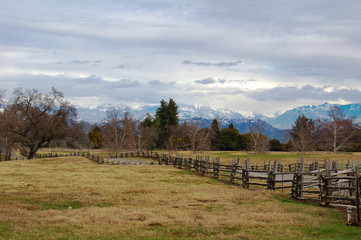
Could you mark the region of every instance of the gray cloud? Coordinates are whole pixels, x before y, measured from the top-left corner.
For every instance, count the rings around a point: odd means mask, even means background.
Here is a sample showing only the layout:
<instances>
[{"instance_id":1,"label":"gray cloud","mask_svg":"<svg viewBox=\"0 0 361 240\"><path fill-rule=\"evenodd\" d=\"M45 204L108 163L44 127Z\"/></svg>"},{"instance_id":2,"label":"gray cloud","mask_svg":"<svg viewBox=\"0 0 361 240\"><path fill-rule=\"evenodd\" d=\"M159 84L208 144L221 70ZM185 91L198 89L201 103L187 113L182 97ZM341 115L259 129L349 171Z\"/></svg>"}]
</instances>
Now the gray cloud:
<instances>
[{"instance_id":1,"label":"gray cloud","mask_svg":"<svg viewBox=\"0 0 361 240\"><path fill-rule=\"evenodd\" d=\"M157 89L158 90L162 90L171 89L175 87L176 86L176 82L175 81L171 82L164 82L157 80L151 80L147 82L149 83L148 84L153 87Z\"/></svg>"},{"instance_id":2,"label":"gray cloud","mask_svg":"<svg viewBox=\"0 0 361 240\"><path fill-rule=\"evenodd\" d=\"M94 61L82 60L70 60L68 61L63 62L61 61L53 63L56 64L60 64L58 65L65 64L74 64L85 65L89 64L96 65L101 63L103 61L99 60Z\"/></svg>"},{"instance_id":3,"label":"gray cloud","mask_svg":"<svg viewBox=\"0 0 361 240\"><path fill-rule=\"evenodd\" d=\"M198 84L204 84L204 85L216 83L216 80L212 78L205 78L207 79L197 80L193 81Z\"/></svg>"},{"instance_id":4,"label":"gray cloud","mask_svg":"<svg viewBox=\"0 0 361 240\"><path fill-rule=\"evenodd\" d=\"M150 85L155 86L160 86L164 84L160 81L158 80L157 80L151 80L147 83Z\"/></svg>"},{"instance_id":5,"label":"gray cloud","mask_svg":"<svg viewBox=\"0 0 361 240\"><path fill-rule=\"evenodd\" d=\"M186 60L181 63L188 65L194 65L206 67L212 66L221 67L229 67L238 65L243 62L242 61L228 62L219 62L215 63L207 62L195 62L188 60Z\"/></svg>"},{"instance_id":6,"label":"gray cloud","mask_svg":"<svg viewBox=\"0 0 361 240\"><path fill-rule=\"evenodd\" d=\"M16 86L41 88L55 86L68 91L71 97L91 95L110 100L124 98L151 103L160 99L176 96L192 103L207 102L207 94L222 94L223 98L211 104L231 105L241 108L258 105L258 111L270 109L264 103L264 99L279 103L273 107L280 111L298 101L297 105L314 101L336 101L340 99L359 102L359 87L361 72L359 65L361 44L361 28L354 27L361 21L361 2L355 1L351 4L332 0L305 1L266 0L244 1L210 1L200 0L196 2L166 1L86 1L54 1L50 4L44 4L42 0L25 1L13 0L1 2L2 15L0 22L0 51L1 59L0 80L3 88L11 89ZM258 80L251 85L259 90L245 92L244 88L253 78ZM269 86L290 86L264 90L264 82ZM335 90L328 92L321 86L329 86ZM241 105L232 94L246 103ZM9 73L14 73L15 78L5 77ZM75 78L70 76L89 76L82 78ZM206 80L202 76L215 76ZM293 87L296 83L305 87ZM118 79L113 82L104 79ZM188 86L190 91L184 94Z\"/></svg>"},{"instance_id":7,"label":"gray cloud","mask_svg":"<svg viewBox=\"0 0 361 240\"><path fill-rule=\"evenodd\" d=\"M124 69L127 67L124 65L118 65L115 67L112 68L114 69Z\"/></svg>"},{"instance_id":8,"label":"gray cloud","mask_svg":"<svg viewBox=\"0 0 361 240\"><path fill-rule=\"evenodd\" d=\"M300 88L293 86L279 87L268 89L253 91L246 93L247 96L261 102L264 101L272 100L281 102L296 101L304 99L310 100L325 101L323 102L332 101L338 101L343 100L353 102L359 102L361 98L361 91L356 89L333 89L331 92L327 90L327 87L315 87L310 85L306 85Z\"/></svg>"}]
</instances>

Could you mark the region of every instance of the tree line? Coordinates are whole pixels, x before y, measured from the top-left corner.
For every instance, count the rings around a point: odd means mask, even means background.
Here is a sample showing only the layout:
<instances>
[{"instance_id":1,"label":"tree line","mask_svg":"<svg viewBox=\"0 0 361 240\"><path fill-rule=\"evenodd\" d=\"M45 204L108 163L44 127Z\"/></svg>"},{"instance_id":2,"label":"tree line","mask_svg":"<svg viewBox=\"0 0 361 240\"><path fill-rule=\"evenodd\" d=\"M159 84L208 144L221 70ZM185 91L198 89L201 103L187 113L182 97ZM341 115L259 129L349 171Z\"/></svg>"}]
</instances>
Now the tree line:
<instances>
[{"instance_id":1,"label":"tree line","mask_svg":"<svg viewBox=\"0 0 361 240\"><path fill-rule=\"evenodd\" d=\"M169 103L162 99L154 117L148 114L143 120L138 123L129 116L126 112L123 118L118 118L115 109L110 110L107 118L101 126L97 126L90 132L90 136L97 131L97 140L93 142L95 147L97 141L101 141L105 147L110 147L115 150L132 149L166 149L171 151L184 150L190 150L194 152L208 150L240 150L249 151L253 153L265 153L268 151L298 151L302 153L315 150L322 151L330 151L336 153L340 151L361 151L361 131L359 125L355 123L354 118L347 118L346 116L338 106L333 106L329 111L328 118L314 120L301 115L297 118L292 127L287 133L290 140L286 143L282 143L277 139L269 139L262 133L263 129L261 121L255 121L253 124L249 123L248 133L240 134L238 129L235 128L231 122L227 128L221 128L218 120L214 118L210 125L196 119L180 122L178 118L178 107L173 99L169 99ZM129 138L121 144L115 139ZM113 135L109 129L112 129Z\"/></svg>"},{"instance_id":2,"label":"tree line","mask_svg":"<svg viewBox=\"0 0 361 240\"><path fill-rule=\"evenodd\" d=\"M354 117L347 117L338 106L332 106L328 112L328 118L314 120L301 115L297 118L290 131L290 140L288 143L291 149L299 151L303 153L307 151L317 150L324 151L330 151L334 153L342 151L352 151L357 152L361 151L361 128L355 121Z\"/></svg>"},{"instance_id":3,"label":"tree line","mask_svg":"<svg viewBox=\"0 0 361 240\"><path fill-rule=\"evenodd\" d=\"M221 128L218 120L214 119L209 127L206 123L195 119L181 122L180 123L178 115L178 106L172 98L168 102L161 99L160 106L156 111L155 116L147 115L143 120L138 122L132 118L128 112L122 114L112 107L108 110L106 119L100 124L92 128L88 135L93 148L109 148L116 152L124 150L159 149L166 149L170 151L186 150L190 150L194 152L208 150L248 150L258 152L264 152L268 150L269 144L266 136L261 132L261 128L256 126L250 127L250 132L246 134L240 134L238 130L231 124L226 128Z\"/></svg>"},{"instance_id":4,"label":"tree line","mask_svg":"<svg viewBox=\"0 0 361 240\"><path fill-rule=\"evenodd\" d=\"M361 133L360 128L353 118L347 118L340 108L335 106L330 109L328 118L314 120L302 115L298 117L289 132L289 142L285 144L276 139L268 139L262 132L262 125L260 121L249 123L249 132L241 135L231 122L228 127L221 128L218 120L214 118L210 125L196 119L180 122L178 115L178 106L172 98L168 101L162 100L154 116L148 114L142 121L135 121L129 112L121 112L112 107L108 109L106 118L100 123L96 125L77 121L77 109L65 99L63 93L54 88L47 94L43 94L35 89L26 89L16 88L8 101L3 100L4 93L0 91L0 102L2 110L0 114L0 141L1 151L9 160L14 150L18 150L19 154L32 159L38 150L43 147L92 148L106 148L115 152L130 150L143 150L166 149L170 151L189 150L194 152L208 150L243 150L255 153L264 153L268 151L299 151L303 153L307 151L318 150L323 150L335 152L344 151L361 151Z\"/></svg>"}]
</instances>

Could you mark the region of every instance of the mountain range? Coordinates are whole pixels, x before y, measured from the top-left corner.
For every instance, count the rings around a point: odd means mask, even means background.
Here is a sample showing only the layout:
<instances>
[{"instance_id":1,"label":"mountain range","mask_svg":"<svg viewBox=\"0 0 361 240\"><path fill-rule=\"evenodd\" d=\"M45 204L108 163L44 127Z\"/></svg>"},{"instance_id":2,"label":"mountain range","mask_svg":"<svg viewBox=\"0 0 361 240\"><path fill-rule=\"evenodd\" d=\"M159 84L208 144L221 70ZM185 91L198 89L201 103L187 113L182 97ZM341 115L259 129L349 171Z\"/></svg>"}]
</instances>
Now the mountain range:
<instances>
[{"instance_id":1,"label":"mountain range","mask_svg":"<svg viewBox=\"0 0 361 240\"><path fill-rule=\"evenodd\" d=\"M336 104L324 103L326 104L318 105L303 106L288 110L274 117L268 117L264 115L251 113L246 116L238 112L225 109L218 109L207 106L188 105L180 104L178 109L180 122L192 120L195 120L203 122L205 126L209 126L214 118L218 119L221 127L227 127L231 122L241 133L245 133L249 131L249 126L258 123L262 126L263 133L271 139L278 139L282 142L288 142L287 130L291 128L298 116L302 114L309 118L316 119L322 119L327 118L329 109ZM148 113L154 116L156 111L159 106L146 106L136 109L125 106L100 105L100 106L88 108L78 107L78 119L94 123L100 122L106 118L107 110L112 107L120 111L127 111L137 120L142 120L146 115ZM361 122L361 104L354 103L356 104L338 105L347 117L354 117L357 122Z\"/></svg>"}]
</instances>

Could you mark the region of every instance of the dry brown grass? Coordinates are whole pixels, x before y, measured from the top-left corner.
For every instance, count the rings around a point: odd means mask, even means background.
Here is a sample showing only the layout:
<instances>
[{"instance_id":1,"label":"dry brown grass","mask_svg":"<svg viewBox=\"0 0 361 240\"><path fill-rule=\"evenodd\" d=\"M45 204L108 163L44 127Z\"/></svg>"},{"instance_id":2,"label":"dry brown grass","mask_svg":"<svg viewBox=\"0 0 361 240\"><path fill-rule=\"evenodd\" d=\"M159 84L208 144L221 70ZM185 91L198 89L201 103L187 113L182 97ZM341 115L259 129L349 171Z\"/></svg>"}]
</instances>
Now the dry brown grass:
<instances>
[{"instance_id":1,"label":"dry brown grass","mask_svg":"<svg viewBox=\"0 0 361 240\"><path fill-rule=\"evenodd\" d=\"M336 224L339 217L333 210L286 201L288 196L266 190L250 190L196 175L187 171L176 169L170 166L146 165L138 166L99 165L80 157L69 157L67 158L41 159L6 162L0 163L0 238L7 239L178 239L183 238L208 239L283 239L318 238L309 233L307 229L317 229L323 225Z\"/></svg>"}]
</instances>

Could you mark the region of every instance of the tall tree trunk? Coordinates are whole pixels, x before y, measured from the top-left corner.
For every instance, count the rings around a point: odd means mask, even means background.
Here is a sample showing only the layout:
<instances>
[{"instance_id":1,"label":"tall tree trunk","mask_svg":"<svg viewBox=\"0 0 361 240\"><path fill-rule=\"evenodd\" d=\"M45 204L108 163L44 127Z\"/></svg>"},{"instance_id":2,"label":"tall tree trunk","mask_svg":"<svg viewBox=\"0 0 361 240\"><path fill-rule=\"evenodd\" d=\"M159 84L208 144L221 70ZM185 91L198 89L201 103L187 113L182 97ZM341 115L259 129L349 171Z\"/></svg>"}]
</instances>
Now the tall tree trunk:
<instances>
[{"instance_id":1,"label":"tall tree trunk","mask_svg":"<svg viewBox=\"0 0 361 240\"><path fill-rule=\"evenodd\" d=\"M36 153L38 149L35 147L31 147L29 150L28 160L29 159L33 159L34 158Z\"/></svg>"}]
</instances>

